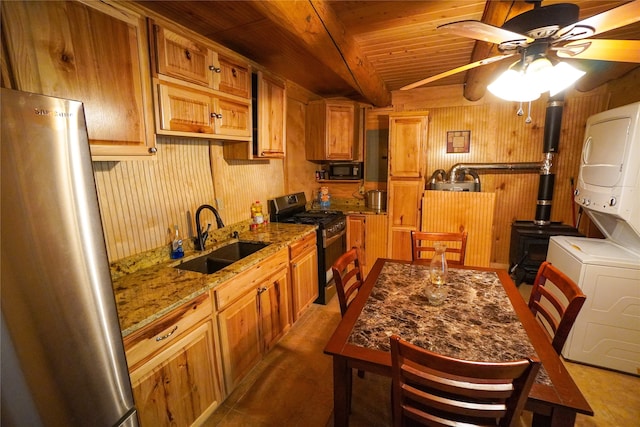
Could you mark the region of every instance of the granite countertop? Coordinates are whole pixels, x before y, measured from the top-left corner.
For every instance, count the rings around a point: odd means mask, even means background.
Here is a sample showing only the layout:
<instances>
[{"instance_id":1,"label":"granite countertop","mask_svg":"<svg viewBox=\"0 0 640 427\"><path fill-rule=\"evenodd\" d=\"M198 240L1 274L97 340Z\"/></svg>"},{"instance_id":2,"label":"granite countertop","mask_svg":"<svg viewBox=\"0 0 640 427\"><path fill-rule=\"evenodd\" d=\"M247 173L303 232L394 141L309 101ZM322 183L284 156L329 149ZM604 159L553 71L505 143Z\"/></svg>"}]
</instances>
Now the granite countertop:
<instances>
[{"instance_id":1,"label":"granite countertop","mask_svg":"<svg viewBox=\"0 0 640 427\"><path fill-rule=\"evenodd\" d=\"M387 214L386 210L381 211L366 207L364 199L358 199L355 198L351 199L337 199L331 201L329 209L333 210L342 211L345 215L354 214L377 215L385 215Z\"/></svg>"},{"instance_id":2,"label":"granite countertop","mask_svg":"<svg viewBox=\"0 0 640 427\"><path fill-rule=\"evenodd\" d=\"M456 269L449 269L448 294L445 303L439 306L429 305L423 286L428 282L429 266L388 262L384 266L354 327L348 340L349 344L389 352L389 336L396 334L416 345L437 353L466 360L487 361L510 361L537 355L496 273L483 271ZM551 383L543 367L538 373L537 382Z\"/></svg>"},{"instance_id":3,"label":"granite countertop","mask_svg":"<svg viewBox=\"0 0 640 427\"><path fill-rule=\"evenodd\" d=\"M270 223L258 230L240 232L238 239L230 239L226 241L210 243L206 252L187 251L184 258L177 260L168 260L168 252L164 256L166 260L150 265L146 265L138 260L137 264L144 265L139 269L130 268L122 274L122 266L114 275L113 285L122 334L126 336L150 323L205 292L230 279L309 233L315 231L316 226L292 224ZM173 268L176 264L202 255L228 243L238 240L268 242L269 246L215 273L209 275Z\"/></svg>"}]
</instances>

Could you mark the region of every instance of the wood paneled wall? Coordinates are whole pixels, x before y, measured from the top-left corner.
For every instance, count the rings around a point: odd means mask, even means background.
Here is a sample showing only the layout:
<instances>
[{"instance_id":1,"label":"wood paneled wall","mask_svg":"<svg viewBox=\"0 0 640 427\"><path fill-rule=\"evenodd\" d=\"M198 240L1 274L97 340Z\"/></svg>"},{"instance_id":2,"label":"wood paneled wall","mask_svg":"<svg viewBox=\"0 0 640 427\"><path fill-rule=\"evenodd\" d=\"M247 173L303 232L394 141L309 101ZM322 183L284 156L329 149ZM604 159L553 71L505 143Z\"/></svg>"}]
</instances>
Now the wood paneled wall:
<instances>
[{"instance_id":1,"label":"wood paneled wall","mask_svg":"<svg viewBox=\"0 0 640 427\"><path fill-rule=\"evenodd\" d=\"M191 218L199 205L214 202L211 170L209 166L209 149L207 140L168 138L158 137L158 151L155 160L118 162L94 162L93 166L109 260L113 261L167 244L173 234L173 225L177 224L183 236L187 236L192 227L187 218Z\"/></svg>"}]
</instances>

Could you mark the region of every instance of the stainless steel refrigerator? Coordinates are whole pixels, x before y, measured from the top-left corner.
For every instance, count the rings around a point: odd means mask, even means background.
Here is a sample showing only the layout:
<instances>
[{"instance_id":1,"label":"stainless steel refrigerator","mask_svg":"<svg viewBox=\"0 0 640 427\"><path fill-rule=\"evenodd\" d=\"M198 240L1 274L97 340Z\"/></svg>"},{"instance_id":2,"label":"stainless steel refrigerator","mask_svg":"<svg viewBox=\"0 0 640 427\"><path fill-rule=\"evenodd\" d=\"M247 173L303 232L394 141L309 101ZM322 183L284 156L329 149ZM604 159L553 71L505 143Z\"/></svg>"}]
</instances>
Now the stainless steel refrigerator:
<instances>
[{"instance_id":1,"label":"stainless steel refrigerator","mask_svg":"<svg viewBox=\"0 0 640 427\"><path fill-rule=\"evenodd\" d=\"M138 426L113 292L90 155L83 107L81 102L1 89L1 287L1 426Z\"/></svg>"}]
</instances>

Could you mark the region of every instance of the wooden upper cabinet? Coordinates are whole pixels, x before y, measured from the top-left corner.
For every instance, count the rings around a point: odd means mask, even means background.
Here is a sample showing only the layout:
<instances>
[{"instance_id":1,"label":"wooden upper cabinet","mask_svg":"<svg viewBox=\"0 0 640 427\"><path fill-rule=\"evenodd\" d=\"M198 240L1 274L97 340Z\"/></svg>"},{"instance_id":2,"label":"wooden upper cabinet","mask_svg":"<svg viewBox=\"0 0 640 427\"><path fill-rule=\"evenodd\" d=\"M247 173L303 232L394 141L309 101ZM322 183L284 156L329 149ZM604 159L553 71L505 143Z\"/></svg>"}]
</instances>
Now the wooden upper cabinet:
<instances>
[{"instance_id":1,"label":"wooden upper cabinet","mask_svg":"<svg viewBox=\"0 0 640 427\"><path fill-rule=\"evenodd\" d=\"M327 160L352 160L357 157L358 147L358 135L356 123L356 103L348 101L318 100L310 102L307 107L306 122L306 159L318 161Z\"/></svg>"},{"instance_id":2,"label":"wooden upper cabinet","mask_svg":"<svg viewBox=\"0 0 640 427\"><path fill-rule=\"evenodd\" d=\"M155 24L150 20L150 25L153 29L155 40L155 50L158 73L182 79L208 87L213 87L214 81L214 73L220 69L217 59L217 55L206 46Z\"/></svg>"},{"instance_id":3,"label":"wooden upper cabinet","mask_svg":"<svg viewBox=\"0 0 640 427\"><path fill-rule=\"evenodd\" d=\"M155 69L158 74L172 77L232 95L250 99L251 93L251 76L248 64L243 61L219 54L206 44L195 40L159 25L152 20L149 20L149 25L152 30L152 49L154 53Z\"/></svg>"},{"instance_id":4,"label":"wooden upper cabinet","mask_svg":"<svg viewBox=\"0 0 640 427\"><path fill-rule=\"evenodd\" d=\"M18 90L83 101L89 140L93 160L115 160L142 159L156 152L152 121L153 117L147 34L144 18L115 4L100 2L83 3L75 1L3 1L2 6L2 32L5 48L8 79L6 84Z\"/></svg>"},{"instance_id":5,"label":"wooden upper cabinet","mask_svg":"<svg viewBox=\"0 0 640 427\"><path fill-rule=\"evenodd\" d=\"M227 97L188 87L168 81L160 81L156 83L157 93L157 133L162 134L181 136L219 137L223 139L234 138L244 140L250 138L251 132L250 105L247 101L233 97Z\"/></svg>"},{"instance_id":6,"label":"wooden upper cabinet","mask_svg":"<svg viewBox=\"0 0 640 427\"><path fill-rule=\"evenodd\" d=\"M259 71L256 75L257 83L256 87L258 96L254 102L257 102L257 116L253 126L257 128L254 134L254 141L255 149L253 154L259 158L285 158L286 120L286 89L284 81L275 78Z\"/></svg>"},{"instance_id":7,"label":"wooden upper cabinet","mask_svg":"<svg viewBox=\"0 0 640 427\"><path fill-rule=\"evenodd\" d=\"M252 131L250 74L248 64L243 61L219 54L208 44L165 27L150 19L149 22L153 65L152 69L156 115L156 133L166 135L213 138L228 141L251 141Z\"/></svg>"},{"instance_id":8,"label":"wooden upper cabinet","mask_svg":"<svg viewBox=\"0 0 640 427\"><path fill-rule=\"evenodd\" d=\"M242 61L237 60L222 55L218 55L219 69L220 71L216 73L217 77L214 81L214 88L223 92L245 98L251 98L251 74L248 65Z\"/></svg>"},{"instance_id":9,"label":"wooden upper cabinet","mask_svg":"<svg viewBox=\"0 0 640 427\"><path fill-rule=\"evenodd\" d=\"M404 113L396 113L390 114L389 167L389 178L416 178L424 176L426 165L426 147L428 123L428 115L424 112L408 112Z\"/></svg>"},{"instance_id":10,"label":"wooden upper cabinet","mask_svg":"<svg viewBox=\"0 0 640 427\"><path fill-rule=\"evenodd\" d=\"M246 160L265 159L280 159L285 157L286 145L286 86L284 81L268 74L259 71L252 73L252 141L238 142L228 141L223 148L224 159Z\"/></svg>"}]
</instances>

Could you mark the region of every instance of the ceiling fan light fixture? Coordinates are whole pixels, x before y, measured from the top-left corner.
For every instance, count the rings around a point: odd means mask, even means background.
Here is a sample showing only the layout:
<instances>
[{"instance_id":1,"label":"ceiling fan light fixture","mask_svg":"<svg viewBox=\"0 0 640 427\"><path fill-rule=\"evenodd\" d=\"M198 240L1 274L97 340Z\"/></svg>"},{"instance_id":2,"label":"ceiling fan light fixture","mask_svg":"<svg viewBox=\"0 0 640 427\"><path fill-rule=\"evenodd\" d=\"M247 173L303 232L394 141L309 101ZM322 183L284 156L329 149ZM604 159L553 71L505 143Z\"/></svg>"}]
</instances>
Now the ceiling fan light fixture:
<instances>
[{"instance_id":1,"label":"ceiling fan light fixture","mask_svg":"<svg viewBox=\"0 0 640 427\"><path fill-rule=\"evenodd\" d=\"M579 79L587 73L574 67L565 62L560 62L553 67L552 75L549 81L549 87L550 97L564 90L573 84Z\"/></svg>"},{"instance_id":2,"label":"ceiling fan light fixture","mask_svg":"<svg viewBox=\"0 0 640 427\"><path fill-rule=\"evenodd\" d=\"M518 61L513 64L493 82L486 88L493 94L503 100L521 102L528 102L538 99L542 93L549 91L550 97L569 87L586 73L564 62L560 62L555 65L544 55L538 55L531 62L525 63L525 59Z\"/></svg>"},{"instance_id":3,"label":"ceiling fan light fixture","mask_svg":"<svg viewBox=\"0 0 640 427\"><path fill-rule=\"evenodd\" d=\"M509 101L529 102L539 98L541 93L527 83L527 79L523 71L517 71L511 67L503 73L493 82L486 87L491 93L500 98Z\"/></svg>"}]
</instances>

